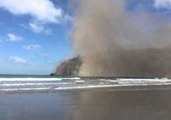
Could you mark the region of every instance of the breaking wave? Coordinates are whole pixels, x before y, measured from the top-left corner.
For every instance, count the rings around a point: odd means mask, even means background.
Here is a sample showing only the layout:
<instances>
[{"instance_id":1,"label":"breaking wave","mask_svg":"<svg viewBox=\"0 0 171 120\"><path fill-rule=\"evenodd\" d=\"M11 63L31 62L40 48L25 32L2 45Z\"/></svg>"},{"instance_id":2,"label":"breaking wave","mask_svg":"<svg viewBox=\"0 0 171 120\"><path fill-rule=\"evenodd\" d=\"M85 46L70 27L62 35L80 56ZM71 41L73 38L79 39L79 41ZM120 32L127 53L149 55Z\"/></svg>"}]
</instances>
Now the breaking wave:
<instances>
[{"instance_id":1,"label":"breaking wave","mask_svg":"<svg viewBox=\"0 0 171 120\"><path fill-rule=\"evenodd\" d=\"M167 85L171 85L171 80L167 78L158 79L160 78L152 79L140 79L122 78L84 78L75 77L71 78L0 78L0 92L16 92L21 91L19 92L26 91L50 91L67 90L71 90L75 89L79 90L84 89L105 88L111 88L109 87L115 88L124 87L137 86L162 85L166 86Z\"/></svg>"}]
</instances>

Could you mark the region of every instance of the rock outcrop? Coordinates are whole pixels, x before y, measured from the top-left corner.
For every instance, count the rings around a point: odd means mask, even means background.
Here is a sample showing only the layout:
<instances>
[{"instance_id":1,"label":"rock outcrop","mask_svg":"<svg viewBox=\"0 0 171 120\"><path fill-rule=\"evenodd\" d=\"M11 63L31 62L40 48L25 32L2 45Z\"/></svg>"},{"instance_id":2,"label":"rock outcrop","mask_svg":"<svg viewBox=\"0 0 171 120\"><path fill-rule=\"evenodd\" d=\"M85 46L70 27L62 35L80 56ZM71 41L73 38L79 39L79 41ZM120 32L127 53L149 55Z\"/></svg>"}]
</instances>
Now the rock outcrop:
<instances>
[{"instance_id":1,"label":"rock outcrop","mask_svg":"<svg viewBox=\"0 0 171 120\"><path fill-rule=\"evenodd\" d=\"M72 58L63 62L58 66L57 65L56 72L55 71L54 75L59 76L78 76L79 74L79 69L82 64L82 60L81 60L80 56L79 56Z\"/></svg>"}]
</instances>

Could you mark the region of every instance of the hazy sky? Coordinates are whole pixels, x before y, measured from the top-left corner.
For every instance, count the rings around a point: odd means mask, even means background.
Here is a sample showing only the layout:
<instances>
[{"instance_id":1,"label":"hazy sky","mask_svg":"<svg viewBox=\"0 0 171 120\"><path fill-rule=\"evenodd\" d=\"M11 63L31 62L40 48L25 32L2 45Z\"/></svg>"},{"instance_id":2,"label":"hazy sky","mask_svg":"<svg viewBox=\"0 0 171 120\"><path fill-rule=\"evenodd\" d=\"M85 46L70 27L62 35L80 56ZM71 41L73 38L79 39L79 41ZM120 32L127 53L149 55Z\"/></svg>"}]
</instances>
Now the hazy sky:
<instances>
[{"instance_id":1,"label":"hazy sky","mask_svg":"<svg viewBox=\"0 0 171 120\"><path fill-rule=\"evenodd\" d=\"M72 0L0 0L0 74L48 74L54 71L55 68L58 63L72 54L69 35L70 37L70 32L74 21L74 16L70 15L73 13L72 9L68 9L69 3L67 2ZM170 18L171 0L128 0L125 8L128 12L132 12L135 14L137 14L139 10L146 10L155 14L160 14L165 17Z\"/></svg>"}]
</instances>

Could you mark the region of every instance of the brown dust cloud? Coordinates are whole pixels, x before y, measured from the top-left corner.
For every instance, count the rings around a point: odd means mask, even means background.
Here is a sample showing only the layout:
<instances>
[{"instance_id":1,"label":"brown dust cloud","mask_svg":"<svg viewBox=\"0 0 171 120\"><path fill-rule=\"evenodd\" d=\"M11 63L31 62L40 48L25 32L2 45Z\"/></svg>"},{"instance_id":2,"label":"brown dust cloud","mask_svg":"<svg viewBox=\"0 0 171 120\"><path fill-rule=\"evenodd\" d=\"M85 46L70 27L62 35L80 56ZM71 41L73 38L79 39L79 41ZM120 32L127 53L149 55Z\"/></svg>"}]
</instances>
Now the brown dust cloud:
<instances>
[{"instance_id":1,"label":"brown dust cloud","mask_svg":"<svg viewBox=\"0 0 171 120\"><path fill-rule=\"evenodd\" d=\"M171 22L169 22L159 14L152 13L145 9L141 9L136 11L130 11L126 9L127 0L81 0L77 2L78 6L73 29L72 34L72 39L74 51L75 53L81 55L83 63L80 69L79 76L108 76L131 77L171 77Z\"/></svg>"}]
</instances>

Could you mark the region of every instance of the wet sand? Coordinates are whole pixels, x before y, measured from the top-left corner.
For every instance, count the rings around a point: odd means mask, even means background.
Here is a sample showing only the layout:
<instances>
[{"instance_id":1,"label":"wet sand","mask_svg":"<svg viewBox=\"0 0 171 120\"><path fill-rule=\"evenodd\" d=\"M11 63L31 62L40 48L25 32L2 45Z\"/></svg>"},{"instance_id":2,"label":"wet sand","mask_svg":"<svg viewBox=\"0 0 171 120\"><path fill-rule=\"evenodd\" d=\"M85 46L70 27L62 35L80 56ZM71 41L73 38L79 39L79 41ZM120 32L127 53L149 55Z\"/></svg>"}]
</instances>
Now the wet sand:
<instances>
[{"instance_id":1,"label":"wet sand","mask_svg":"<svg viewBox=\"0 0 171 120\"><path fill-rule=\"evenodd\" d=\"M84 90L75 90L43 92L35 92L37 93L32 92L5 94L0 94L0 120L171 120L171 86L165 87L158 86L156 87L141 87L117 88L112 88Z\"/></svg>"}]
</instances>

